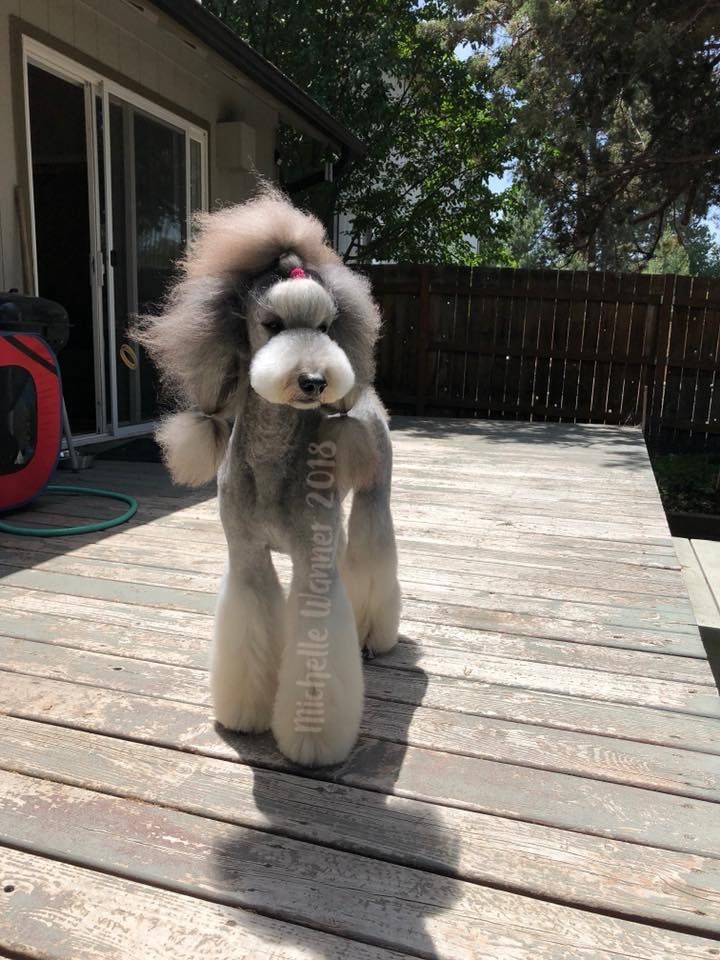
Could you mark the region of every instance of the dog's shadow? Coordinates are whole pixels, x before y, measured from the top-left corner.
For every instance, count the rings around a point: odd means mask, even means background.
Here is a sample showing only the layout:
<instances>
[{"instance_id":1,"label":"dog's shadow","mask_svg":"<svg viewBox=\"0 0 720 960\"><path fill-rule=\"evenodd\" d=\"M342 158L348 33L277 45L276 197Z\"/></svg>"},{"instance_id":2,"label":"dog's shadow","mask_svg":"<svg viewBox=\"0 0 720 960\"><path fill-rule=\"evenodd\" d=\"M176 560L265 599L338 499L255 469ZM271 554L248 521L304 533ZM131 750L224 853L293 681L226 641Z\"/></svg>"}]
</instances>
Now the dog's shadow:
<instances>
[{"instance_id":1,"label":"dog's shadow","mask_svg":"<svg viewBox=\"0 0 720 960\"><path fill-rule=\"evenodd\" d=\"M443 808L411 798L416 789L421 789L423 764L432 764L432 752L410 747L412 718L428 683L427 675L413 664L414 643L402 643L403 664L412 668L414 704L392 700L393 653L366 666L369 694L366 700L361 737L346 763L314 771L294 766L279 756L269 736L254 739L268 746L268 768L253 768L253 798L263 831L242 831L214 846L213 866L219 884L235 894L234 901L255 911L246 915L261 937L275 936L281 928L296 944L298 927L268 927L269 917L343 937L343 941L325 937L323 947L314 946L312 955L327 958L345 956L348 938L420 957L453 957L452 949L443 948L432 918L444 913L459 897L458 882L452 879L457 867L459 838L443 820ZM244 757L247 738L223 732L223 739ZM381 701L372 694L378 687L388 691ZM371 677L379 673L382 681L379 685ZM446 917L441 926L451 925Z\"/></svg>"}]
</instances>

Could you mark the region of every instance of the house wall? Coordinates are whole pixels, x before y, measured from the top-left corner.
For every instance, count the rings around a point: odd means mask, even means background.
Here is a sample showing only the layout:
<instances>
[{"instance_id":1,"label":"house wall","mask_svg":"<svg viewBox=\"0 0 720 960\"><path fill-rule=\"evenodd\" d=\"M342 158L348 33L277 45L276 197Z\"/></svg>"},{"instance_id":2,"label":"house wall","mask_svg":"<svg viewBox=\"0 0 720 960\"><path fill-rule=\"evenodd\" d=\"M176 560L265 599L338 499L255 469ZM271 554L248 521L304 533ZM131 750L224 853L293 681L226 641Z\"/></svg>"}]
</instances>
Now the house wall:
<instances>
[{"instance_id":1,"label":"house wall","mask_svg":"<svg viewBox=\"0 0 720 960\"><path fill-rule=\"evenodd\" d=\"M252 189L254 177L245 171L224 169L217 163L215 130L219 121L242 120L255 130L257 172L274 178L275 131L280 118L302 129L308 129L303 122L199 41L149 4L127 0L0 0L0 145L0 290L16 287L23 289L19 235L14 197L15 184L23 184L26 176L24 129L18 97L19 45L11 38L19 17L37 39L85 62L120 83L209 129L210 205L244 199Z\"/></svg>"}]
</instances>

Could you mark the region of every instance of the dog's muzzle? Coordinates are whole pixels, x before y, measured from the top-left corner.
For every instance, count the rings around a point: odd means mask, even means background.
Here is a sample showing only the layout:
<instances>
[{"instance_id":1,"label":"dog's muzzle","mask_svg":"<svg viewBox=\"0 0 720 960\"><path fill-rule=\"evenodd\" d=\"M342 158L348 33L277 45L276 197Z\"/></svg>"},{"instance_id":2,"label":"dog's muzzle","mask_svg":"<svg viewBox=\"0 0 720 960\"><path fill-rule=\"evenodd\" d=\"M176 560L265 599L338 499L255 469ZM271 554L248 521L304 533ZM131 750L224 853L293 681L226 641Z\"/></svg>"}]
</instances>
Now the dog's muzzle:
<instances>
[{"instance_id":1,"label":"dog's muzzle","mask_svg":"<svg viewBox=\"0 0 720 960\"><path fill-rule=\"evenodd\" d=\"M355 376L347 356L337 343L324 333L309 328L295 328L276 335L254 355L250 369L250 384L258 394L271 403L284 404L306 409L341 400L354 386Z\"/></svg>"}]
</instances>

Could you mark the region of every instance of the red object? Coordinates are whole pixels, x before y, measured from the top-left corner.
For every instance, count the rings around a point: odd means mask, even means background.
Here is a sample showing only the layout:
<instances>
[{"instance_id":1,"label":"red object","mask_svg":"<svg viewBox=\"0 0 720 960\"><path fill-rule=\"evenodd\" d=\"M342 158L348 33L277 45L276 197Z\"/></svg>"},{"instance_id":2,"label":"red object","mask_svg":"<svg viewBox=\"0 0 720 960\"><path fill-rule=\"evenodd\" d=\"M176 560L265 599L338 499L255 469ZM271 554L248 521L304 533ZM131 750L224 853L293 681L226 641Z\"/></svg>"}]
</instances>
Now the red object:
<instances>
[{"instance_id":1,"label":"red object","mask_svg":"<svg viewBox=\"0 0 720 960\"><path fill-rule=\"evenodd\" d=\"M12 509L35 499L46 487L55 469L59 456L62 433L62 394L59 367L54 353L45 341L38 335L0 331L0 511Z\"/></svg>"},{"instance_id":2,"label":"red object","mask_svg":"<svg viewBox=\"0 0 720 960\"><path fill-rule=\"evenodd\" d=\"M289 274L289 278L293 279L300 278L305 278L306 274L302 267L296 267L291 270Z\"/></svg>"}]
</instances>

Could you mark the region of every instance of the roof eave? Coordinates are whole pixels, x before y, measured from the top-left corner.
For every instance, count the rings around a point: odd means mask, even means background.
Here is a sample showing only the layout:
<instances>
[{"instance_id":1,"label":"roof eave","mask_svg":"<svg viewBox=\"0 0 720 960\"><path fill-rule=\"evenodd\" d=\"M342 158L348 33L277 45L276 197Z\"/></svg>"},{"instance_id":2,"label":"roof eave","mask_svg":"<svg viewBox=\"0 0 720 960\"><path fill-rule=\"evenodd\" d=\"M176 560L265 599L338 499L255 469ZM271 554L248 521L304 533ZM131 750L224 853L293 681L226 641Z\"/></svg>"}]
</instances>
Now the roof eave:
<instances>
[{"instance_id":1,"label":"roof eave","mask_svg":"<svg viewBox=\"0 0 720 960\"><path fill-rule=\"evenodd\" d=\"M237 35L219 19L195 0L151 0L152 4L187 30L260 86L269 91L279 101L289 107L332 141L341 145L356 156L363 156L367 151L366 145L307 94L296 84Z\"/></svg>"}]
</instances>

